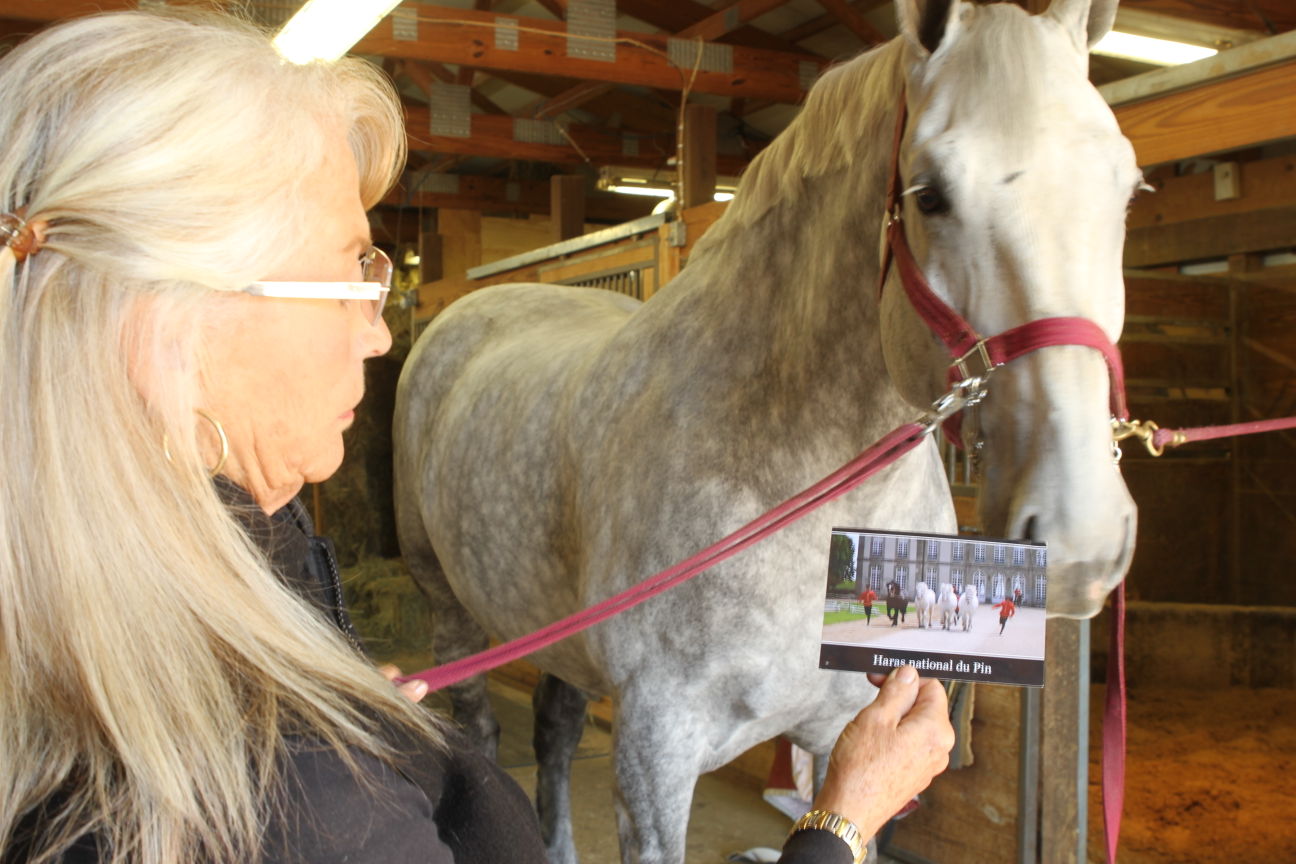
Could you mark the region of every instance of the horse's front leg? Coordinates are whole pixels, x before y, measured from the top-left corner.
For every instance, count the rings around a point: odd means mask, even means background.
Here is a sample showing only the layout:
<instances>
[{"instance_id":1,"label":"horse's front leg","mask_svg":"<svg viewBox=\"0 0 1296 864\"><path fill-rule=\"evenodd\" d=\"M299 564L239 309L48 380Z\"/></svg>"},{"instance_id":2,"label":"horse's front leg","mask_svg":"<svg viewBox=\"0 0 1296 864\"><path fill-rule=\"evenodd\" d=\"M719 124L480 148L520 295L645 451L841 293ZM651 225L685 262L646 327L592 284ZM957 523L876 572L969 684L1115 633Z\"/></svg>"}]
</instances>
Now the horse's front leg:
<instances>
[{"instance_id":1,"label":"horse's front leg","mask_svg":"<svg viewBox=\"0 0 1296 864\"><path fill-rule=\"evenodd\" d=\"M535 720L533 742L538 764L536 806L550 864L576 864L578 859L572 834L570 791L570 772L572 759L583 733L587 698L583 692L548 673L542 675L533 693Z\"/></svg>"},{"instance_id":2,"label":"horse's front leg","mask_svg":"<svg viewBox=\"0 0 1296 864\"><path fill-rule=\"evenodd\" d=\"M676 703L678 696L663 688L654 696L623 693L616 717L614 737L616 784L616 800L622 864L683 864L685 857L685 840L692 797L698 773L700 743L695 719L682 711Z\"/></svg>"}]
</instances>

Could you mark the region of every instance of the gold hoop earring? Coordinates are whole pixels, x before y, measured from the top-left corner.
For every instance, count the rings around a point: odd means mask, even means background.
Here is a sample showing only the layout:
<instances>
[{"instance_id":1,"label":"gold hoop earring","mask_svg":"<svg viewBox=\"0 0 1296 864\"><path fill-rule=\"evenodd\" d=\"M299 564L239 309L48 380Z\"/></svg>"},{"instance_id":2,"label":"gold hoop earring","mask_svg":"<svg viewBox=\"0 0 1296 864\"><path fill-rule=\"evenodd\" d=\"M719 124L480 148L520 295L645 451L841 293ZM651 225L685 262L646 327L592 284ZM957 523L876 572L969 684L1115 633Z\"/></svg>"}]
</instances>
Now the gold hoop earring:
<instances>
[{"instance_id":1,"label":"gold hoop earring","mask_svg":"<svg viewBox=\"0 0 1296 864\"><path fill-rule=\"evenodd\" d=\"M196 413L211 424L214 428L220 442L221 450L216 465L208 469L208 476L212 478L217 476L226 463L229 455L229 441L222 424L209 413L202 409L195 409ZM169 448L169 436L164 432L163 444L164 455L168 462L173 461Z\"/></svg>"}]
</instances>

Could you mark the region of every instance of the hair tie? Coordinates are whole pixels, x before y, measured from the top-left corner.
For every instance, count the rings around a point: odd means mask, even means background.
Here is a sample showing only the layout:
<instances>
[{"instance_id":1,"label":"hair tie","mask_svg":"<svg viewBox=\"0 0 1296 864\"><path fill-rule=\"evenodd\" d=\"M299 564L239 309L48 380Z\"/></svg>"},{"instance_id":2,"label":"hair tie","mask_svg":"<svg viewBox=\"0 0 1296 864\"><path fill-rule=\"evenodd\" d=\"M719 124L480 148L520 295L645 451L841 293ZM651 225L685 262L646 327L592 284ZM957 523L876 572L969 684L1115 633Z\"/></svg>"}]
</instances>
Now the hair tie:
<instances>
[{"instance_id":1,"label":"hair tie","mask_svg":"<svg viewBox=\"0 0 1296 864\"><path fill-rule=\"evenodd\" d=\"M45 239L45 230L49 224L42 220L26 221L23 217L21 207L16 213L0 213L0 232L4 237L5 245L11 249L16 260L21 262L40 251Z\"/></svg>"}]
</instances>

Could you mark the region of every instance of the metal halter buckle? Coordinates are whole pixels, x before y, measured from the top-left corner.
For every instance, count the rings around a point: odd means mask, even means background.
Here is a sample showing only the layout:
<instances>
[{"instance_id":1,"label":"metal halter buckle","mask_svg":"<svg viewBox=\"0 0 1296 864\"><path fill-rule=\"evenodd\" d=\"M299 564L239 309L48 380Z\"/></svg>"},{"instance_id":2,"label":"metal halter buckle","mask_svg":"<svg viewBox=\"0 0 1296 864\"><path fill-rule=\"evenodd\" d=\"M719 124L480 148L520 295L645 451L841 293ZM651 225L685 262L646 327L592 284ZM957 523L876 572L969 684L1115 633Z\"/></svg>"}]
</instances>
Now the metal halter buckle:
<instances>
[{"instance_id":1,"label":"metal halter buckle","mask_svg":"<svg viewBox=\"0 0 1296 864\"><path fill-rule=\"evenodd\" d=\"M987 340L983 339L978 342L962 356L954 361L951 365L957 372L960 380L966 381L976 378L984 381L994 369L1004 364L995 364L990 357L987 345ZM973 368L974 361L979 368Z\"/></svg>"}]
</instances>

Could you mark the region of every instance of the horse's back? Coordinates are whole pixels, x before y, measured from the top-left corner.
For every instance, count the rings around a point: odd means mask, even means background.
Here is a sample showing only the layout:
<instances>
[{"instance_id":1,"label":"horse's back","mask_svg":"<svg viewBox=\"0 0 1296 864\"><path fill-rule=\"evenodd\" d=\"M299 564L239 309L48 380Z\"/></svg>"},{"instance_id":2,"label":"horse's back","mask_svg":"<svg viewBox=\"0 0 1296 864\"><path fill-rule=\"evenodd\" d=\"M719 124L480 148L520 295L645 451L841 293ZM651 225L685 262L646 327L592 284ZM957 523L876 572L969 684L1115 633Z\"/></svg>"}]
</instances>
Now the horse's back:
<instances>
[{"instance_id":1,"label":"horse's back","mask_svg":"<svg viewBox=\"0 0 1296 864\"><path fill-rule=\"evenodd\" d=\"M520 283L484 289L451 304L416 341L398 384L394 432L398 529L404 553L429 560L434 556L455 594L493 637L504 638L531 630L583 605L582 588L573 580L577 550L570 538L573 460L564 432L571 406L602 347L641 304L631 298L601 290Z\"/></svg>"}]
</instances>

